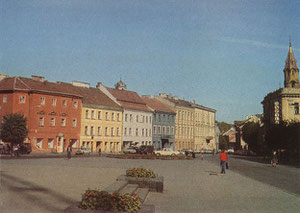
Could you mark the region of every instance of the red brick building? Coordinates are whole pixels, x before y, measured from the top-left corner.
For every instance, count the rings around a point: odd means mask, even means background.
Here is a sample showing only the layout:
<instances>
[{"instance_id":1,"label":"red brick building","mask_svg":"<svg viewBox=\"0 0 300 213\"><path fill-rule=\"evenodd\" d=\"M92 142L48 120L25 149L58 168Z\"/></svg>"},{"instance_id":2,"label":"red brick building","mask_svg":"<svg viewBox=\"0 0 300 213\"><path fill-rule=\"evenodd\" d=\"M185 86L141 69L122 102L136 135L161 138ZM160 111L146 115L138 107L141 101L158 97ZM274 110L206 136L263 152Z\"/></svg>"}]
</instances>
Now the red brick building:
<instances>
[{"instance_id":1,"label":"red brick building","mask_svg":"<svg viewBox=\"0 0 300 213\"><path fill-rule=\"evenodd\" d=\"M74 148L79 148L80 139L82 96L74 91L60 83L49 82L43 79L45 77L33 76L31 78L15 77L11 77L0 75L0 120L6 113L22 113L27 119L27 127L29 131L28 138L24 141L31 143L33 152L64 152L70 144Z\"/></svg>"}]
</instances>

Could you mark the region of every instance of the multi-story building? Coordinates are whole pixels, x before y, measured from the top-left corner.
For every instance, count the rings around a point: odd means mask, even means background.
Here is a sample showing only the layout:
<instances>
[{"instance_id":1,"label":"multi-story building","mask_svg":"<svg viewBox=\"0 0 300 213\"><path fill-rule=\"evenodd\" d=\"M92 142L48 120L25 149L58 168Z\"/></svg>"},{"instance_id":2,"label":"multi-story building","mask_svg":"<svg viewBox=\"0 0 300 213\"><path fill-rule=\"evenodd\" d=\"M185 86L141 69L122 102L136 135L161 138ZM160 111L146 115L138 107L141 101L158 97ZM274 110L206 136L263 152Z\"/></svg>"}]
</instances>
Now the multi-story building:
<instances>
[{"instance_id":1,"label":"multi-story building","mask_svg":"<svg viewBox=\"0 0 300 213\"><path fill-rule=\"evenodd\" d=\"M46 81L44 77L36 76L32 76L32 78L12 77L0 75L0 120L7 113L22 113L27 119L28 137L25 142L31 143L33 152L64 152L70 144L74 148L78 148L80 139L81 112L82 102L82 96L74 91L67 88L60 84Z\"/></svg>"},{"instance_id":2,"label":"multi-story building","mask_svg":"<svg viewBox=\"0 0 300 213\"><path fill-rule=\"evenodd\" d=\"M164 148L170 148L174 149L175 139L175 123L176 113L169 107L158 100L153 98L150 96L142 96L143 101L150 107L153 112L153 117L152 128L153 132L152 135L153 135L152 139L155 150L158 150Z\"/></svg>"},{"instance_id":3,"label":"multi-story building","mask_svg":"<svg viewBox=\"0 0 300 213\"><path fill-rule=\"evenodd\" d=\"M208 150L212 150L216 149L216 144L217 142L215 128L216 128L215 121L215 116L216 110L196 104L194 100L190 103L194 110L194 145L195 143L194 149L198 151L202 149Z\"/></svg>"},{"instance_id":4,"label":"multi-story building","mask_svg":"<svg viewBox=\"0 0 300 213\"><path fill-rule=\"evenodd\" d=\"M97 152L100 148L102 152L121 152L122 121L122 117L123 115L121 106L115 102L101 91L97 88L92 88L89 83L74 81L73 80L72 84L63 83L67 86L71 88L78 93L83 97L82 103L81 122L81 126L80 147L86 147L91 148L92 152Z\"/></svg>"},{"instance_id":5,"label":"multi-story building","mask_svg":"<svg viewBox=\"0 0 300 213\"><path fill-rule=\"evenodd\" d=\"M100 83L98 83L97 87L113 100L117 103L120 104L123 109L123 125L122 144L122 148L131 145L148 145L152 144L152 112L141 98L136 92L132 91L128 91L125 84L120 80L115 86L115 88L111 88L105 87Z\"/></svg>"},{"instance_id":6,"label":"multi-story building","mask_svg":"<svg viewBox=\"0 0 300 213\"><path fill-rule=\"evenodd\" d=\"M159 96L155 96L156 99L167 105L175 112L176 112L175 127L175 150L190 149L195 149L194 138L194 110L190 102L180 99L179 98L175 96L171 96L164 94L160 94Z\"/></svg>"},{"instance_id":7,"label":"multi-story building","mask_svg":"<svg viewBox=\"0 0 300 213\"><path fill-rule=\"evenodd\" d=\"M272 124L277 124L283 121L295 121L300 122L299 104L300 106L300 94L299 75L299 71L293 51L291 43L289 45L289 49L287 58L285 62L285 66L283 71L284 73L284 88L281 88L275 91L270 93L266 96L262 102L264 111L263 120L266 133Z\"/></svg>"}]
</instances>

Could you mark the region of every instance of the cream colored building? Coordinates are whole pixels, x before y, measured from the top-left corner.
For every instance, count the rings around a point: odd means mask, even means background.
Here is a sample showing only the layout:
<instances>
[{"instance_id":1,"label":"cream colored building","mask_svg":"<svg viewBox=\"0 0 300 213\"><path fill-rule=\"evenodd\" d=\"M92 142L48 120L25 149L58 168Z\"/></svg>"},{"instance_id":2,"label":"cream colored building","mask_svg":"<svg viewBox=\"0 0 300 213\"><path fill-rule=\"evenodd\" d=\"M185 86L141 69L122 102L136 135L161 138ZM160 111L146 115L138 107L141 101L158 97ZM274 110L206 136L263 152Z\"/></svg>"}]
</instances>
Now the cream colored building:
<instances>
[{"instance_id":1,"label":"cream colored building","mask_svg":"<svg viewBox=\"0 0 300 213\"><path fill-rule=\"evenodd\" d=\"M215 116L216 110L199 105L192 102L192 106L194 109L194 144L195 144L194 148L197 152L203 149L206 150L211 150L216 149L216 135L215 128L216 130L215 120Z\"/></svg>"}]
</instances>

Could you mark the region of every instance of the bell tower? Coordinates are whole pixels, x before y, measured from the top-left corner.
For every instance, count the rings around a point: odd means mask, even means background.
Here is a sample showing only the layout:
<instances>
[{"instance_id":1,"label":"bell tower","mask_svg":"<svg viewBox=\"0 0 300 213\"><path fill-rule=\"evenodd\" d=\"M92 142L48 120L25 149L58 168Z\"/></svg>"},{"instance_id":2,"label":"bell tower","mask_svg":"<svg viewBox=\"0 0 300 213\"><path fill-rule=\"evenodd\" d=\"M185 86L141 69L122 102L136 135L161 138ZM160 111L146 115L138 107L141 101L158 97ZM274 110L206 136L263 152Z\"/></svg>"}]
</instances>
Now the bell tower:
<instances>
[{"instance_id":1,"label":"bell tower","mask_svg":"<svg viewBox=\"0 0 300 213\"><path fill-rule=\"evenodd\" d=\"M295 57L293 51L292 46L290 41L289 43L289 50L287 58L285 62L284 75L284 87L287 88L299 88L299 70L297 66Z\"/></svg>"}]
</instances>

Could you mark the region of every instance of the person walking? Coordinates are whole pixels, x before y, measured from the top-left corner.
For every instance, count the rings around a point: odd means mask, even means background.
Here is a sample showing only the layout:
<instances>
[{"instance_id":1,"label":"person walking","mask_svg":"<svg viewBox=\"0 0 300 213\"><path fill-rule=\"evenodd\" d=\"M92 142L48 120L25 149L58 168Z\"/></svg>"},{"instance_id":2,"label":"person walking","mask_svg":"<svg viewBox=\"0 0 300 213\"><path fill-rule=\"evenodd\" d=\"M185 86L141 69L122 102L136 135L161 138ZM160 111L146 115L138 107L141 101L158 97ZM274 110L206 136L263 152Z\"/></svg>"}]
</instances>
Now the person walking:
<instances>
[{"instance_id":1,"label":"person walking","mask_svg":"<svg viewBox=\"0 0 300 213\"><path fill-rule=\"evenodd\" d=\"M71 153L72 151L71 146L70 144L67 148L67 158L70 159L71 159Z\"/></svg>"},{"instance_id":2,"label":"person walking","mask_svg":"<svg viewBox=\"0 0 300 213\"><path fill-rule=\"evenodd\" d=\"M101 157L101 150L100 146L98 151L99 157Z\"/></svg>"},{"instance_id":3,"label":"person walking","mask_svg":"<svg viewBox=\"0 0 300 213\"><path fill-rule=\"evenodd\" d=\"M272 154L272 156L271 163L272 167L276 167L277 165L278 160L277 155L275 150Z\"/></svg>"},{"instance_id":4,"label":"person walking","mask_svg":"<svg viewBox=\"0 0 300 213\"><path fill-rule=\"evenodd\" d=\"M223 148L219 155L220 157L221 173L221 174L225 174L226 170L226 166L227 164L228 158L227 154Z\"/></svg>"}]
</instances>

